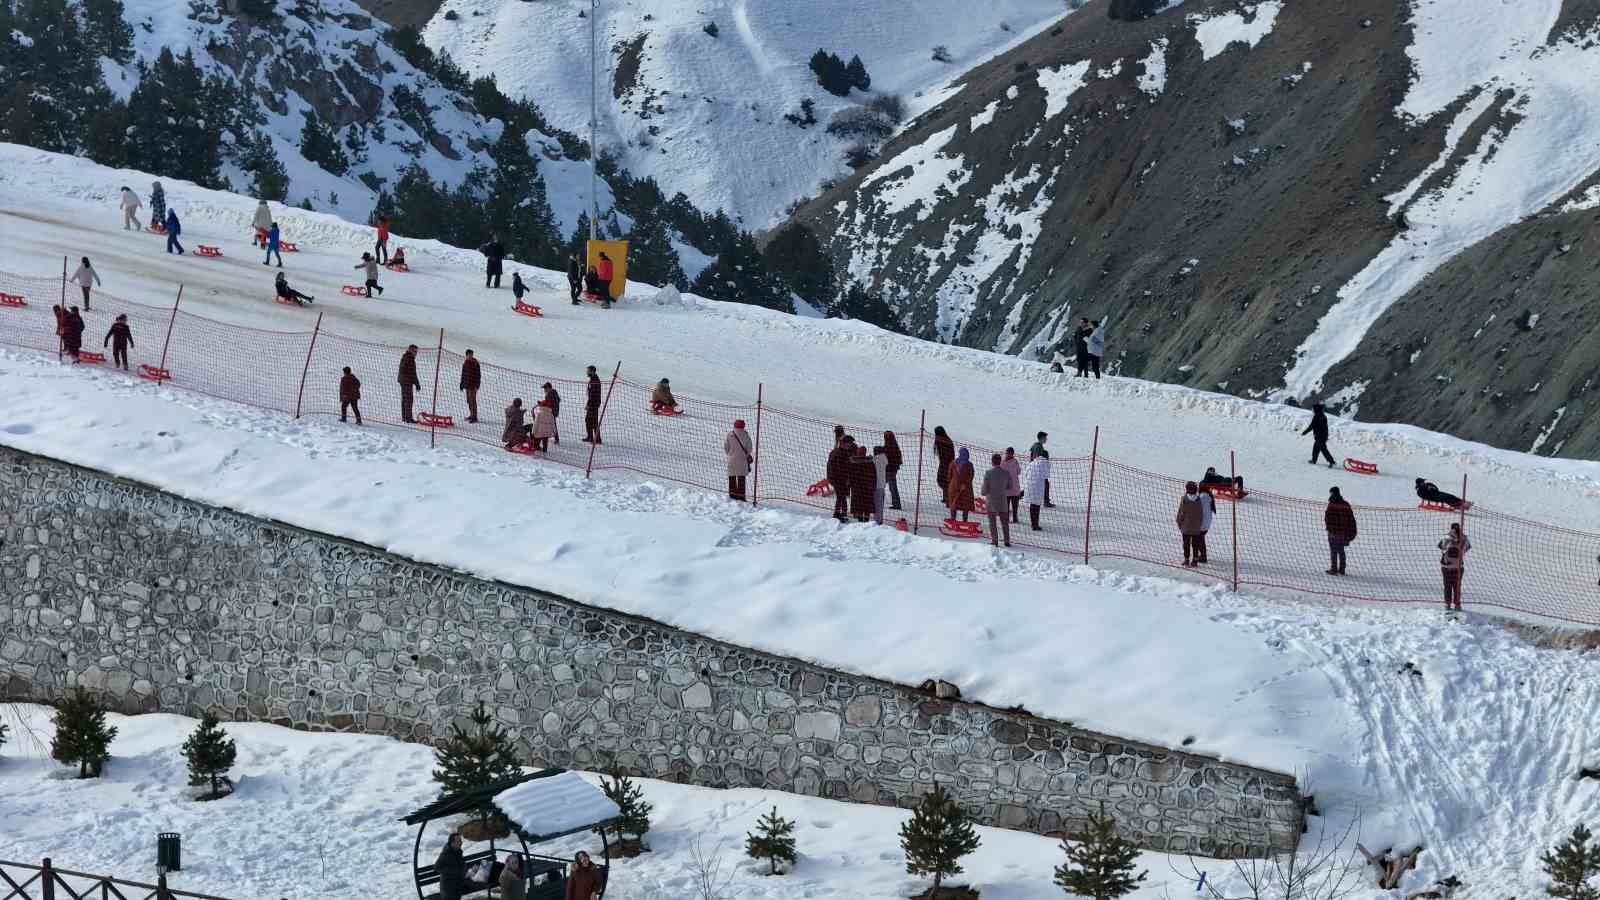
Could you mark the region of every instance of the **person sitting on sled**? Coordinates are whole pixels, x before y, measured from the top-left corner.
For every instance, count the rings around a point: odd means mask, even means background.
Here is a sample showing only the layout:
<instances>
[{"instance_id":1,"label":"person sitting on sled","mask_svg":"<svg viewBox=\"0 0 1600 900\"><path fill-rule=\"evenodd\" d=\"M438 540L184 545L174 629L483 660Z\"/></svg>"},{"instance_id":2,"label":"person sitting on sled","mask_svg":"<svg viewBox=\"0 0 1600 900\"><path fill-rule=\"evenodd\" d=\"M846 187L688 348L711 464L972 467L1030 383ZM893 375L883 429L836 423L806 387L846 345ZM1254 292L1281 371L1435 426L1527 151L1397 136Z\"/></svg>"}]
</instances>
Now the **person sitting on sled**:
<instances>
[{"instance_id":1,"label":"person sitting on sled","mask_svg":"<svg viewBox=\"0 0 1600 900\"><path fill-rule=\"evenodd\" d=\"M652 390L651 405L651 411L658 414L663 413L675 413L677 409L677 404L671 390L669 380L663 377Z\"/></svg>"}]
</instances>

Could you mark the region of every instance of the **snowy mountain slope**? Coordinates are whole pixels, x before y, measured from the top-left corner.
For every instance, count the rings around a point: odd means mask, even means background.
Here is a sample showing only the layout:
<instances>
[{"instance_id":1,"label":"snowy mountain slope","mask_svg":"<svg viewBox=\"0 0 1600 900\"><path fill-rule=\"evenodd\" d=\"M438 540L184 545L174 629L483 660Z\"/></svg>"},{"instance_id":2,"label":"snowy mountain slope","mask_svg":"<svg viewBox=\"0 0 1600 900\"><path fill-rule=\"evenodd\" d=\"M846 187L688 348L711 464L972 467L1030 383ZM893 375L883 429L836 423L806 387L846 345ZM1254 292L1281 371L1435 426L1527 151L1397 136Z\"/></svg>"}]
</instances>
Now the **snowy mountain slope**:
<instances>
[{"instance_id":1,"label":"snowy mountain slope","mask_svg":"<svg viewBox=\"0 0 1600 900\"><path fill-rule=\"evenodd\" d=\"M906 128L877 161L800 210L794 218L831 242L832 256L853 281L884 297L916 335L1022 355L1073 353L1071 334L1078 316L1112 316L1108 361L1125 373L1256 396L1333 398L1358 411L1359 380L1376 389L1389 374L1374 364L1333 384L1323 376L1358 348L1367 357L1396 355L1390 330L1371 328L1383 313L1452 257L1489 258L1486 238L1540 214L1585 208L1600 168L1593 118L1600 12L1580 0L1525 3L1512 12L1489 0L1460 3L1237 3L1194 2L1140 23L1110 21L1099 2L960 78L960 89ZM1531 446L1530 422L1547 422L1588 379L1577 361L1587 330L1566 330L1541 350L1546 369L1500 380L1494 389L1523 399L1515 410L1480 402L1465 410L1384 406L1384 414L1524 450ZM1503 280L1474 282L1448 303L1432 329L1470 334L1517 285L1509 272ZM1569 426L1540 451L1593 456L1600 436ZM1424 357L1419 374L1457 380L1475 360ZM1584 270L1575 281L1593 291L1597 276Z\"/></svg>"},{"instance_id":2,"label":"snowy mountain slope","mask_svg":"<svg viewBox=\"0 0 1600 900\"><path fill-rule=\"evenodd\" d=\"M703 492L607 475L593 480L500 453L426 448L416 433L285 418L27 354L0 358L0 435L6 444L109 470L184 494L384 546L397 552L643 614L726 639L908 682L939 674L977 697L1169 744L1194 736L1195 748L1308 773L1322 808L1336 824L1360 814L1371 843L1421 841L1430 848L1407 891L1453 872L1470 884L1521 892L1538 887L1531 851L1597 811L1594 783L1570 777L1594 752L1584 729L1600 688L1589 656L1531 647L1493 620L1441 623L1433 611L1293 602L865 528L842 528L816 516L738 506ZM733 401L764 379L769 402L817 415L903 422L921 401L954 433L1022 443L1043 426L1061 455L1085 451L1090 423L1103 424L1101 452L1156 471L1188 471L1233 449L1257 485L1309 497L1327 489L1328 473L1303 464L1302 413L1282 407L1116 377L1093 384L1065 382L1033 363L886 334L858 323L812 320L691 298L671 307L629 302L610 312L562 309L557 273L537 273L535 295L552 314L537 323L511 316L506 295L479 289L478 255L396 237L419 262L411 276L385 276L390 294L376 303L337 295L365 231L322 214L284 213L303 250L290 258L290 278L318 294L327 330L394 344L447 327L451 347L474 346L488 361L559 374L622 356L626 372L667 373L686 395ZM111 205L122 174L67 157L0 145L0 270L48 272L64 253L94 255L112 292L159 305L184 280L186 309L236 323L287 330L308 328L308 316L266 302L267 273L243 249L250 199L173 184L192 241L220 242L230 255L219 262L163 256L158 238L118 231ZM1410 428L1337 423L1336 447L1357 447L1396 475L1360 485L1364 502L1400 502L1410 473L1469 471L1483 503L1590 529L1600 482L1595 464L1507 453ZM607 534L607 541L533 539L529 536ZM1406 661L1422 667L1423 679L1397 674ZM1077 635L1074 652L1062 652L1062 635Z\"/></svg>"},{"instance_id":3,"label":"snowy mountain slope","mask_svg":"<svg viewBox=\"0 0 1600 900\"><path fill-rule=\"evenodd\" d=\"M889 0L807 0L803 3L724 0L695 4L661 0L599 5L600 87L600 145L637 176L654 176L669 194L680 190L703 209L723 208L751 229L773 225L794 201L817 192L820 183L848 174L843 152L852 142L823 132L834 113L862 103L862 93L841 99L821 90L806 63L819 47L847 58L859 54L872 78L871 91L903 95L912 115L936 101L953 76L1044 29L1070 10L1059 0L992 0L982 3L936 0L911 7ZM446 0L425 30L426 41L476 75L494 74L503 90L535 100L555 125L587 136L590 114L589 3L574 0L528 3L517 0ZM784 120L807 98L815 101L817 123L804 129ZM933 60L934 46L947 46L951 62ZM704 32L715 23L716 38Z\"/></svg>"}]
</instances>

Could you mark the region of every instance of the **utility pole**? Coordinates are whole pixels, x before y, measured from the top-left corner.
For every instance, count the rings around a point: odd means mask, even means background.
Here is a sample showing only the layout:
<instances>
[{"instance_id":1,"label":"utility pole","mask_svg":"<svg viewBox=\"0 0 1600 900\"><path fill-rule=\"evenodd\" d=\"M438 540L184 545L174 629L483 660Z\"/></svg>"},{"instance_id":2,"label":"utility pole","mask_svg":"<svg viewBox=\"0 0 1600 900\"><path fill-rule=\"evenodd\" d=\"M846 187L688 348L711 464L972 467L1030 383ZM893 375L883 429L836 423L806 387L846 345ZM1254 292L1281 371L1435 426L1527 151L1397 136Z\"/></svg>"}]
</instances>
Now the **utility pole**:
<instances>
[{"instance_id":1,"label":"utility pole","mask_svg":"<svg viewBox=\"0 0 1600 900\"><path fill-rule=\"evenodd\" d=\"M590 20L591 24L591 138L590 142L591 162L591 198L589 222L590 228L589 240L598 240L597 219L598 221L597 192L598 177L597 172L598 149L597 136L598 100L597 94L598 71L597 28L599 0L591 0Z\"/></svg>"}]
</instances>

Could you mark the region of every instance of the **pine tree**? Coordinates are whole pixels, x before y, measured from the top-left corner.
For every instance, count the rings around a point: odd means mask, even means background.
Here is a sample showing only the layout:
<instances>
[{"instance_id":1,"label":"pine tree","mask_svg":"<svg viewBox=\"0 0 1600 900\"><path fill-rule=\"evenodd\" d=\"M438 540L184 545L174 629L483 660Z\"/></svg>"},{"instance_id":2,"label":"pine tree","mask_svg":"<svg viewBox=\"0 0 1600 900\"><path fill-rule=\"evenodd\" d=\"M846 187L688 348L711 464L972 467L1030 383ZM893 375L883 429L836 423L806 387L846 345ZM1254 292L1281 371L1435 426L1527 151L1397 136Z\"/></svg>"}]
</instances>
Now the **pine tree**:
<instances>
[{"instance_id":1,"label":"pine tree","mask_svg":"<svg viewBox=\"0 0 1600 900\"><path fill-rule=\"evenodd\" d=\"M835 277L832 265L814 231L807 226L797 223L784 226L775 233L762 251L763 260L774 274L784 279L792 290L809 303L820 308L829 305L835 293Z\"/></svg>"},{"instance_id":2,"label":"pine tree","mask_svg":"<svg viewBox=\"0 0 1600 900\"><path fill-rule=\"evenodd\" d=\"M259 199L286 201L290 181L287 169L277 156L271 140L264 132L256 130L241 136L238 151L240 167L252 175L250 187L251 193Z\"/></svg>"},{"instance_id":3,"label":"pine tree","mask_svg":"<svg viewBox=\"0 0 1600 900\"><path fill-rule=\"evenodd\" d=\"M608 773L610 780L604 775L601 779L601 787L606 796L619 807L620 814L613 828L620 844L631 835L635 843L642 847L643 839L650 828L649 816L654 806L643 799L643 791L618 769L613 769Z\"/></svg>"},{"instance_id":4,"label":"pine tree","mask_svg":"<svg viewBox=\"0 0 1600 900\"><path fill-rule=\"evenodd\" d=\"M771 812L758 820L756 832L748 833L746 851L749 858L769 860L769 874L776 875L779 861L791 865L796 861L796 843L793 834L796 822L780 817L775 806Z\"/></svg>"},{"instance_id":5,"label":"pine tree","mask_svg":"<svg viewBox=\"0 0 1600 900\"><path fill-rule=\"evenodd\" d=\"M87 25L85 46L93 56L105 56L125 65L133 60L133 31L124 18L124 6L121 0L83 0L82 8Z\"/></svg>"},{"instance_id":6,"label":"pine tree","mask_svg":"<svg viewBox=\"0 0 1600 900\"><path fill-rule=\"evenodd\" d=\"M906 869L909 874L921 876L932 875L934 885L928 896L938 898L943 879L963 872L959 860L975 851L980 844L980 839L966 813L947 795L942 786L937 786L920 800L911 817L900 829L901 845L906 857Z\"/></svg>"},{"instance_id":7,"label":"pine tree","mask_svg":"<svg viewBox=\"0 0 1600 900\"><path fill-rule=\"evenodd\" d=\"M852 85L851 78L847 70L847 65L836 55L819 48L810 59L809 66L816 76L819 85L832 94L839 96L848 96Z\"/></svg>"},{"instance_id":8,"label":"pine tree","mask_svg":"<svg viewBox=\"0 0 1600 900\"><path fill-rule=\"evenodd\" d=\"M62 153L81 153L89 114L110 100L96 54L84 50L90 39L76 9L65 0L12 0L0 5L7 12L0 20L0 92L4 92L6 119L0 122L9 141L26 135L29 145Z\"/></svg>"},{"instance_id":9,"label":"pine tree","mask_svg":"<svg viewBox=\"0 0 1600 900\"><path fill-rule=\"evenodd\" d=\"M214 104L217 94L214 78L210 91L190 52L176 58L169 49L163 48L153 66L140 65L140 79L128 101L129 124L126 146L129 167L189 180L210 188L221 185L220 135L226 128L229 113L225 106Z\"/></svg>"},{"instance_id":10,"label":"pine tree","mask_svg":"<svg viewBox=\"0 0 1600 900\"><path fill-rule=\"evenodd\" d=\"M338 176L342 176L349 170L349 160L332 129L324 125L313 109L303 112L304 120L300 141L300 153L305 159Z\"/></svg>"},{"instance_id":11,"label":"pine tree","mask_svg":"<svg viewBox=\"0 0 1600 900\"><path fill-rule=\"evenodd\" d=\"M497 232L505 236L509 255L528 263L549 266L558 265L561 242L548 201L545 184L536 161L528 148L524 134L506 126L489 152L496 166L490 198L487 223L491 232Z\"/></svg>"},{"instance_id":12,"label":"pine tree","mask_svg":"<svg viewBox=\"0 0 1600 900\"><path fill-rule=\"evenodd\" d=\"M58 705L54 717L55 734L52 740L52 758L64 764L79 764L79 778L98 777L110 755L109 747L118 730L105 724L105 710L80 686L75 689L73 694Z\"/></svg>"},{"instance_id":13,"label":"pine tree","mask_svg":"<svg viewBox=\"0 0 1600 900\"><path fill-rule=\"evenodd\" d=\"M126 103L113 99L90 115L84 140L86 155L96 162L109 167L121 167L127 164L126 133L131 121Z\"/></svg>"},{"instance_id":14,"label":"pine tree","mask_svg":"<svg viewBox=\"0 0 1600 900\"><path fill-rule=\"evenodd\" d=\"M201 799L214 799L232 792L232 783L228 775L236 760L236 744L220 727L218 720L208 712L203 717L199 725L182 746L182 753L188 765L190 786L210 786L210 794L203 795ZM228 791L221 790L224 783L229 787Z\"/></svg>"},{"instance_id":15,"label":"pine tree","mask_svg":"<svg viewBox=\"0 0 1600 900\"><path fill-rule=\"evenodd\" d=\"M590 229L590 221L587 212L581 212L573 232L567 243L567 252L576 254L581 260L586 259L586 250Z\"/></svg>"},{"instance_id":16,"label":"pine tree","mask_svg":"<svg viewBox=\"0 0 1600 900\"><path fill-rule=\"evenodd\" d=\"M852 87L865 91L870 88L871 79L859 55L854 55L845 68L845 76Z\"/></svg>"},{"instance_id":17,"label":"pine tree","mask_svg":"<svg viewBox=\"0 0 1600 900\"><path fill-rule=\"evenodd\" d=\"M520 773L521 768L515 757L511 741L504 729L494 724L493 718L481 700L469 717L473 727L469 732L458 724L452 723L452 735L445 745L436 750L436 760L439 767L431 774L446 794L453 794L495 782Z\"/></svg>"},{"instance_id":18,"label":"pine tree","mask_svg":"<svg viewBox=\"0 0 1600 900\"><path fill-rule=\"evenodd\" d=\"M1113 900L1131 892L1147 877L1148 871L1133 875L1138 853L1137 846L1117 835L1114 817L1106 815L1103 802L1098 814L1090 813L1088 830L1068 838L1077 845L1063 841L1062 846L1068 861L1055 869L1055 883L1067 893L1099 900Z\"/></svg>"},{"instance_id":19,"label":"pine tree","mask_svg":"<svg viewBox=\"0 0 1600 900\"><path fill-rule=\"evenodd\" d=\"M835 308L835 312L842 317L867 322L886 330L903 333L904 327L891 307L879 296L871 294L857 284L852 283Z\"/></svg>"},{"instance_id":20,"label":"pine tree","mask_svg":"<svg viewBox=\"0 0 1600 900\"><path fill-rule=\"evenodd\" d=\"M767 268L750 234L730 227L717 248L717 258L698 275L691 286L694 293L719 301L745 303L785 312L793 312L793 306L788 286Z\"/></svg>"},{"instance_id":21,"label":"pine tree","mask_svg":"<svg viewBox=\"0 0 1600 900\"><path fill-rule=\"evenodd\" d=\"M1548 895L1563 900L1600 900L1600 890L1590 884L1591 879L1600 874L1600 842L1591 841L1591 832L1584 824L1578 823L1567 840L1551 851L1542 854L1540 859L1546 874L1553 884L1545 890Z\"/></svg>"},{"instance_id":22,"label":"pine tree","mask_svg":"<svg viewBox=\"0 0 1600 900\"><path fill-rule=\"evenodd\" d=\"M628 280L657 285L671 285L681 290L688 289L688 281L682 268L665 222L652 209L635 214L633 226L628 235Z\"/></svg>"}]
</instances>

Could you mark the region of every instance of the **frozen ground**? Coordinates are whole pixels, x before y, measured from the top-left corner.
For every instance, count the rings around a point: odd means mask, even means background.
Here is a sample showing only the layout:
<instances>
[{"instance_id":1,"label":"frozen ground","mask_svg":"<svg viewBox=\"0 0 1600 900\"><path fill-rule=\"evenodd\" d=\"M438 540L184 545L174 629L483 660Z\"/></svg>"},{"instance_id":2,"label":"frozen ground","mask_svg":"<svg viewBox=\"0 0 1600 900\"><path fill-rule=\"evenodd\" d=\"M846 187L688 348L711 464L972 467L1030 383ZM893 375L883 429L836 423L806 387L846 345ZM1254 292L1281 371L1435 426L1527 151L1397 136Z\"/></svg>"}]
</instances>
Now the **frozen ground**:
<instances>
[{"instance_id":1,"label":"frozen ground","mask_svg":"<svg viewBox=\"0 0 1600 900\"><path fill-rule=\"evenodd\" d=\"M1453 872L1469 883L1522 892L1536 887L1532 850L1600 810L1593 783L1571 777L1596 754L1589 731L1600 688L1592 657L1530 647L1489 619L1442 622L1434 611L1292 602L898 534L772 509L751 510L703 492L635 479L582 477L504 454L428 448L412 433L285 418L25 353L0 354L0 441L160 485L177 493L347 536L404 554L642 614L725 639L903 681L938 675L961 684L967 695L1165 744L1193 737L1195 749L1307 775L1323 810L1337 824L1361 815L1368 844L1419 840L1430 848L1407 888ZM690 299L672 306L627 302L611 312L571 307L541 288L549 318L527 322L508 313L509 297L477 288L477 255L404 240L417 272L386 277L388 298L373 302L336 295L366 232L325 216L284 211L287 236L307 249L290 258L291 278L318 296L327 328L376 341L405 342L444 325L449 347L472 346L495 363L577 377L583 365L616 360L644 381L668 373L684 393L738 402L765 379L768 401L831 418L911 422L923 397L942 404L929 415L958 437L1025 444L1037 428L1049 429L1058 455L1085 452L1089 425L1103 424L1102 451L1153 471L1189 472L1239 446L1242 469L1263 488L1320 497L1329 473L1305 466L1300 411L1123 379L1077 384L1016 360L894 337L858 324L809 320ZM0 146L0 270L49 275L62 254L93 254L114 293L159 304L185 279L185 308L214 318L289 331L309 328L308 313L275 306L243 235L251 201L175 185L171 192L192 242L220 242L230 255L220 262L163 256L157 238L120 232L109 199L123 176L74 160ZM1482 502L1549 521L1592 527L1597 466L1499 451L1410 428L1338 424L1335 450L1375 459L1398 476L1370 482L1368 502L1404 502L1412 470L1440 479L1468 470ZM323 816L297 791L283 802L307 804L309 828ZM855 868L879 865L875 851L849 857ZM905 883L890 860L887 886L892 893ZM1398 674L1406 661L1422 669L1422 678Z\"/></svg>"}]
</instances>

